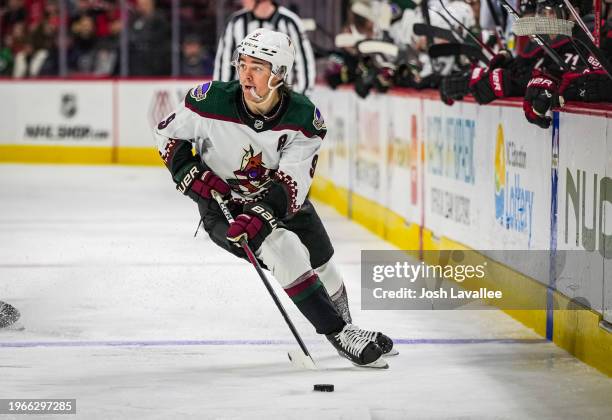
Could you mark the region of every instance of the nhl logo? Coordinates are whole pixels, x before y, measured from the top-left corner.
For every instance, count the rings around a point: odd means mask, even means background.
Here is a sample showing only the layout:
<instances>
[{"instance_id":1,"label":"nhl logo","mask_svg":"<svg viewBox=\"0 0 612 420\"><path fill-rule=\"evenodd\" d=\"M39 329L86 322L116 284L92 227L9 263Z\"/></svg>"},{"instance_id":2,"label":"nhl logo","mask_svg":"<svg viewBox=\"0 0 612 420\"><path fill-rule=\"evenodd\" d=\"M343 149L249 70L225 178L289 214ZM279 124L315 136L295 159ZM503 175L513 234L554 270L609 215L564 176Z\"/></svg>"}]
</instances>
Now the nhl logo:
<instances>
[{"instance_id":1,"label":"nhl logo","mask_svg":"<svg viewBox=\"0 0 612 420\"><path fill-rule=\"evenodd\" d=\"M255 120L254 124L254 128L258 130L262 129L263 127L263 121L259 120Z\"/></svg>"},{"instance_id":2,"label":"nhl logo","mask_svg":"<svg viewBox=\"0 0 612 420\"><path fill-rule=\"evenodd\" d=\"M63 94L61 100L60 111L62 115L66 118L71 118L75 115L77 111L76 96L77 95L69 93L67 94Z\"/></svg>"}]
</instances>

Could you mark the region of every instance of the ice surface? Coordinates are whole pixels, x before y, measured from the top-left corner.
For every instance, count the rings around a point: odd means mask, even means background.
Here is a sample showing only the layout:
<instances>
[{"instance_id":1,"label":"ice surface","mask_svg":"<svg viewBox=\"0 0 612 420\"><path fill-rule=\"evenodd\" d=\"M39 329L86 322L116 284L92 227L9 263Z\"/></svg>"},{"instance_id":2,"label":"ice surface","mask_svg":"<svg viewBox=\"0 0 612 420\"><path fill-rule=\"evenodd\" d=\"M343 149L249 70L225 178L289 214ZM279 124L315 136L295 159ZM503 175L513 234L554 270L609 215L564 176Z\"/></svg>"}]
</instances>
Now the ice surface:
<instances>
[{"instance_id":1,"label":"ice surface","mask_svg":"<svg viewBox=\"0 0 612 420\"><path fill-rule=\"evenodd\" d=\"M0 298L14 304L21 312L24 331L0 331L0 398L77 398L77 418L95 419L242 418L307 419L504 418L612 418L612 381L498 311L359 311L359 265L361 249L389 249L393 247L322 205L317 206L335 244L336 258L345 277L356 323L363 327L381 329L398 340L399 357L389 358L390 369L384 371L360 370L338 356L324 339L317 336L278 286L276 290L321 368L318 372L296 371L288 362L286 352L298 348L252 267L219 249L202 233L192 238L198 219L196 205L176 192L164 168L97 166L0 165ZM314 383L335 383L334 393L313 393Z\"/></svg>"}]
</instances>

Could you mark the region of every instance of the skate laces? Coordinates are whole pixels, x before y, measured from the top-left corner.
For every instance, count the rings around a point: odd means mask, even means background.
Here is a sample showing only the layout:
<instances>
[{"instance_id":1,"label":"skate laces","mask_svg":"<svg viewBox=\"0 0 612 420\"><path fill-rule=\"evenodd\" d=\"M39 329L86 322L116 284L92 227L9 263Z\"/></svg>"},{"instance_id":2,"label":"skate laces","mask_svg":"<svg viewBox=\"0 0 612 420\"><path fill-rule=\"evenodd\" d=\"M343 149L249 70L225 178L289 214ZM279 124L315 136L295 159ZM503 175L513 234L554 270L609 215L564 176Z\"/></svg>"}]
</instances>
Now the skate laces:
<instances>
[{"instance_id":1,"label":"skate laces","mask_svg":"<svg viewBox=\"0 0 612 420\"><path fill-rule=\"evenodd\" d=\"M362 335L362 330L355 326L348 323L343 329L337 336L343 348L348 352L356 356L359 356L363 350L371 341L371 340L367 338Z\"/></svg>"},{"instance_id":2,"label":"skate laces","mask_svg":"<svg viewBox=\"0 0 612 420\"><path fill-rule=\"evenodd\" d=\"M378 332L365 330L363 329L359 329L359 327L355 326L359 331L360 335L365 338L373 342L377 342Z\"/></svg>"}]
</instances>

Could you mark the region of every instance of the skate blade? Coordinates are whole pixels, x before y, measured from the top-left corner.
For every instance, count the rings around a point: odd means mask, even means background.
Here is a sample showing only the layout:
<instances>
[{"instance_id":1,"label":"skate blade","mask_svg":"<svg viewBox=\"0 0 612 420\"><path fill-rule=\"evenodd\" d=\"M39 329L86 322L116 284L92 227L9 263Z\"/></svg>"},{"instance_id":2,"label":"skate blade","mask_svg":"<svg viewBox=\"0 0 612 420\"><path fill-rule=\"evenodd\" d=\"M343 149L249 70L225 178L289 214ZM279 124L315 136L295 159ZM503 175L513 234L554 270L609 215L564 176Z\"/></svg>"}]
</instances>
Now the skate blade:
<instances>
[{"instance_id":1,"label":"skate blade","mask_svg":"<svg viewBox=\"0 0 612 420\"><path fill-rule=\"evenodd\" d=\"M361 365L354 363L353 364L358 367L362 368L383 369L388 369L389 367L388 363L381 356L380 358L368 364L362 365Z\"/></svg>"},{"instance_id":2,"label":"skate blade","mask_svg":"<svg viewBox=\"0 0 612 420\"><path fill-rule=\"evenodd\" d=\"M299 351L290 351L287 355L292 365L300 369L313 370L318 370L318 369L311 356L306 356L303 352Z\"/></svg>"},{"instance_id":3,"label":"skate blade","mask_svg":"<svg viewBox=\"0 0 612 420\"><path fill-rule=\"evenodd\" d=\"M388 353L384 353L382 356L384 357L395 356L399 355L399 351L394 348L392 348Z\"/></svg>"}]
</instances>

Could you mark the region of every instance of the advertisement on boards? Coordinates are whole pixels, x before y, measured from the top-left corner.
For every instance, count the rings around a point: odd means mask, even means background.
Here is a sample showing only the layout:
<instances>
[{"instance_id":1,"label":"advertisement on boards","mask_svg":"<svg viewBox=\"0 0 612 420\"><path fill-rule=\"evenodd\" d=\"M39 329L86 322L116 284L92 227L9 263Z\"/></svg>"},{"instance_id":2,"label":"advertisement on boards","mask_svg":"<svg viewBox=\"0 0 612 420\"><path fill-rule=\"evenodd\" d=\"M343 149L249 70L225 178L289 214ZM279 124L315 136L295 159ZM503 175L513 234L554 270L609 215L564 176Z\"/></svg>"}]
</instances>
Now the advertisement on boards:
<instances>
[{"instance_id":1,"label":"advertisement on boards","mask_svg":"<svg viewBox=\"0 0 612 420\"><path fill-rule=\"evenodd\" d=\"M480 248L480 242L474 242L478 237L479 224L476 185L479 180L481 168L475 166L475 161L482 152L482 147L478 147L476 134L480 123L475 104L458 103L451 107L445 105L441 102L424 100L425 188L425 225L437 236L444 236L475 248Z\"/></svg>"},{"instance_id":2,"label":"advertisement on boards","mask_svg":"<svg viewBox=\"0 0 612 420\"><path fill-rule=\"evenodd\" d=\"M119 141L122 146L143 147L149 147L154 146L152 131L157 124L171 113L184 98L190 89L204 82L190 81L134 81L129 83L119 83L117 87Z\"/></svg>"},{"instance_id":3,"label":"advertisement on boards","mask_svg":"<svg viewBox=\"0 0 612 420\"><path fill-rule=\"evenodd\" d=\"M387 122L387 97L383 95L371 95L365 100L357 98L357 141L355 153L354 179L353 190L366 198L379 203L384 203L384 196L386 177L385 159Z\"/></svg>"},{"instance_id":4,"label":"advertisement on boards","mask_svg":"<svg viewBox=\"0 0 612 420\"><path fill-rule=\"evenodd\" d=\"M500 118L496 120L484 119L485 124L490 125L487 129L489 156L489 167L493 168L493 173L487 175L487 190L485 194L489 203L487 207L494 211L488 213L484 233L489 239L490 249L540 250L549 249L550 227L550 206L551 188L550 184L551 158L551 141L552 129L545 130L536 128L525 120L522 108L499 107Z\"/></svg>"},{"instance_id":5,"label":"advertisement on boards","mask_svg":"<svg viewBox=\"0 0 612 420\"><path fill-rule=\"evenodd\" d=\"M14 82L3 86L4 91L3 100L0 109L3 135L0 141L24 145L101 146L110 146L112 142L112 82L73 82L33 83Z\"/></svg>"},{"instance_id":6,"label":"advertisement on boards","mask_svg":"<svg viewBox=\"0 0 612 420\"><path fill-rule=\"evenodd\" d=\"M582 250L586 252L575 253L578 257L565 262L563 271L557 274L556 288L565 295L579 300L584 305L599 308L603 306L604 292L604 268L610 267L609 262L612 258L612 232L611 225L606 220L612 216L612 180L609 176L608 157L602 150L607 150L607 120L587 115L564 114L560 120L558 201L557 248L564 250Z\"/></svg>"},{"instance_id":7,"label":"advertisement on boards","mask_svg":"<svg viewBox=\"0 0 612 420\"><path fill-rule=\"evenodd\" d=\"M312 97L312 102L320 109L325 120L328 131L320 150L316 174L328 180L333 180L335 185L345 188L349 187L350 168L349 159L351 140L356 137L355 116L355 102L354 93L349 91L333 91L327 88L317 88Z\"/></svg>"},{"instance_id":8,"label":"advertisement on boards","mask_svg":"<svg viewBox=\"0 0 612 420\"><path fill-rule=\"evenodd\" d=\"M418 98L398 97L389 96L389 103L387 123L386 168L387 166L386 197L386 207L405 218L408 223L420 223L420 207L419 207L421 191L420 168L421 164L420 153L420 146L422 134L420 107L421 102Z\"/></svg>"}]
</instances>

